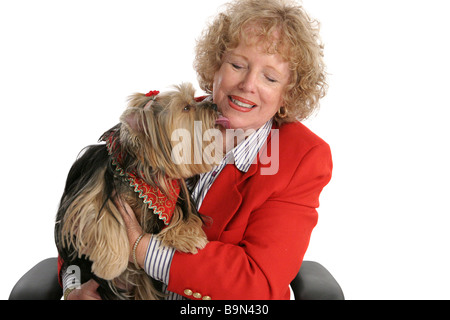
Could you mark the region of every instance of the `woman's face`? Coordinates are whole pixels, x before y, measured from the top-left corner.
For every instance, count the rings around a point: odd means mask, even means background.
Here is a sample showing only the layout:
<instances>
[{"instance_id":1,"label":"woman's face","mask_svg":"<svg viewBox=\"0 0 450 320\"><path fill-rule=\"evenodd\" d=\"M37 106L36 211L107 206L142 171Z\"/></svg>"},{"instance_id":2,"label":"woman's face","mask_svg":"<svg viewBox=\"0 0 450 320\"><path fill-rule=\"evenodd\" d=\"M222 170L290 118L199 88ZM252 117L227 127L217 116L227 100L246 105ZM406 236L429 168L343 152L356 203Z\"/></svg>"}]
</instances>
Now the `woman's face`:
<instances>
[{"instance_id":1,"label":"woman's face","mask_svg":"<svg viewBox=\"0 0 450 320\"><path fill-rule=\"evenodd\" d=\"M222 65L215 75L213 86L213 99L224 117L228 118L232 129L258 129L274 116L282 105L283 101L282 97L289 80L289 64L278 54L269 54L264 51L265 47L260 44L251 45L241 42L239 46L225 54Z\"/></svg>"}]
</instances>

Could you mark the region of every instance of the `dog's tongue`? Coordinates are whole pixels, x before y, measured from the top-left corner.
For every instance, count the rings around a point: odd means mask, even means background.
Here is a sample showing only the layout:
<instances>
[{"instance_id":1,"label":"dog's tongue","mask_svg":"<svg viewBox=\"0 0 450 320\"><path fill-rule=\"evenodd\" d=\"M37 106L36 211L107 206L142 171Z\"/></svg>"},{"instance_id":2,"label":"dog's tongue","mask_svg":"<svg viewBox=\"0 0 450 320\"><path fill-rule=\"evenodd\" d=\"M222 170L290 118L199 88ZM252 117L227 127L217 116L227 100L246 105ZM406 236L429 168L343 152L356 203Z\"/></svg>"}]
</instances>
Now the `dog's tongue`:
<instances>
[{"instance_id":1,"label":"dog's tongue","mask_svg":"<svg viewBox=\"0 0 450 320\"><path fill-rule=\"evenodd\" d=\"M220 115L218 119L216 119L215 123L222 126L226 129L230 129L230 123L229 119L221 115Z\"/></svg>"}]
</instances>

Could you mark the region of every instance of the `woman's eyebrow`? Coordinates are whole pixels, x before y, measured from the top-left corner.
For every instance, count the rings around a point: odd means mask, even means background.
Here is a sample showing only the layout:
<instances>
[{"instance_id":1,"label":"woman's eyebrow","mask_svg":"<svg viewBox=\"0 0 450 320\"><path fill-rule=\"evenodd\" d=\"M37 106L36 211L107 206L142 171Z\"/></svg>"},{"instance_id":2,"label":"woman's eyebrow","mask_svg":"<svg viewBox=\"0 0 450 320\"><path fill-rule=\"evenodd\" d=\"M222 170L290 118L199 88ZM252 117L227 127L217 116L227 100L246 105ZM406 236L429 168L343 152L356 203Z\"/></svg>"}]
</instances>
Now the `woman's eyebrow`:
<instances>
[{"instance_id":1,"label":"woman's eyebrow","mask_svg":"<svg viewBox=\"0 0 450 320\"><path fill-rule=\"evenodd\" d=\"M243 55L231 52L228 52L227 56L230 57L230 56L232 57L236 57L244 59L244 60L248 61L247 57Z\"/></svg>"}]
</instances>

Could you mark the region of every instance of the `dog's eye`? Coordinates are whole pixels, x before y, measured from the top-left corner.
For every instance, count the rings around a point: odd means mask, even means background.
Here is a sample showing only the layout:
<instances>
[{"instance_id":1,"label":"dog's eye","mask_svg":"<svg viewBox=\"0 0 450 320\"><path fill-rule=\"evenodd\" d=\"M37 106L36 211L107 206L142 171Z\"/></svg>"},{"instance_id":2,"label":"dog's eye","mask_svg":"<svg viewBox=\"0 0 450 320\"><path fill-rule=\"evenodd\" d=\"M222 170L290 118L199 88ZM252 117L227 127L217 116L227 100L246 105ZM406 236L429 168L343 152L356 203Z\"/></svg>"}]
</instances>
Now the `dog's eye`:
<instances>
[{"instance_id":1,"label":"dog's eye","mask_svg":"<svg viewBox=\"0 0 450 320\"><path fill-rule=\"evenodd\" d=\"M191 107L192 106L188 105L184 107L183 111L185 112L189 112L191 108Z\"/></svg>"}]
</instances>

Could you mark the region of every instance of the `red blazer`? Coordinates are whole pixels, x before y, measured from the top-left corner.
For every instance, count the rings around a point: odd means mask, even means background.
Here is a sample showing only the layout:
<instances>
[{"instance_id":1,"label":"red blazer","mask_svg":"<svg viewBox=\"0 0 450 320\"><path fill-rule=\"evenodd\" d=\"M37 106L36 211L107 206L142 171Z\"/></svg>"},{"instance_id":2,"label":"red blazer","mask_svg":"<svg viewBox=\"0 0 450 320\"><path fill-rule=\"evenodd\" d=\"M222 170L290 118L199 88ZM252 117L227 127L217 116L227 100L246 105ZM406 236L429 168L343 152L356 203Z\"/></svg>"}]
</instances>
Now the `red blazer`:
<instances>
[{"instance_id":1,"label":"red blazer","mask_svg":"<svg viewBox=\"0 0 450 320\"><path fill-rule=\"evenodd\" d=\"M317 222L318 217L316 209L319 205L319 196L323 188L330 181L332 170L332 162L330 148L325 142L300 123L283 124L279 129L279 161L278 172L274 175L263 175L261 169L271 165L267 164L268 157L258 156L258 163L252 164L247 173L242 173L233 165L227 165L216 179L204 200L200 209L201 214L211 217L212 222L204 228L210 242L196 255L175 252L171 266L168 290L192 299L210 298L215 300L242 299L290 299L289 285L298 272L309 243L311 233ZM276 150L272 145L276 140L271 133L268 139L267 150ZM269 154L269 158L276 160L276 154Z\"/></svg>"}]
</instances>

